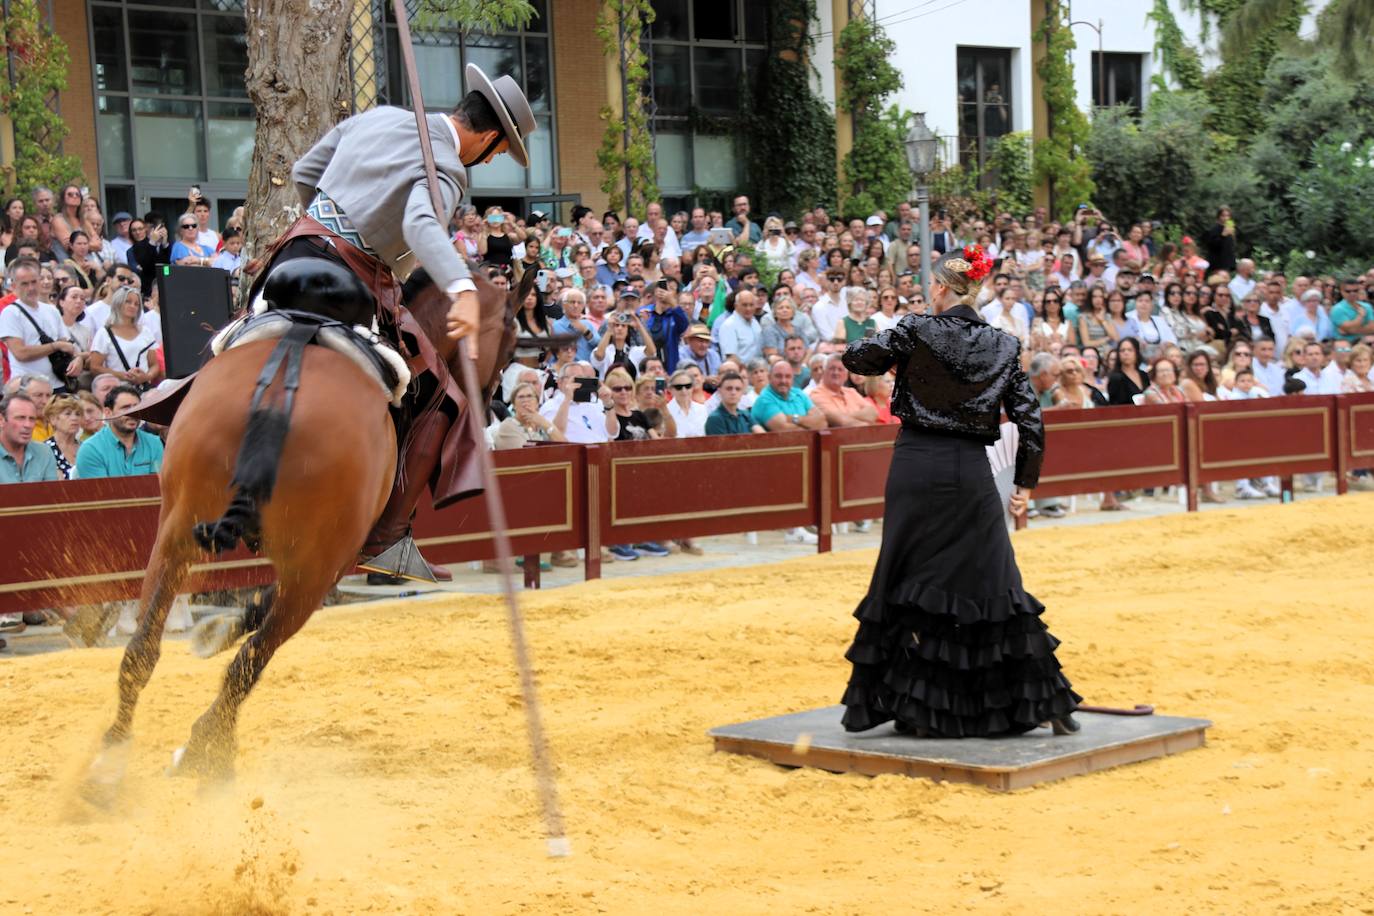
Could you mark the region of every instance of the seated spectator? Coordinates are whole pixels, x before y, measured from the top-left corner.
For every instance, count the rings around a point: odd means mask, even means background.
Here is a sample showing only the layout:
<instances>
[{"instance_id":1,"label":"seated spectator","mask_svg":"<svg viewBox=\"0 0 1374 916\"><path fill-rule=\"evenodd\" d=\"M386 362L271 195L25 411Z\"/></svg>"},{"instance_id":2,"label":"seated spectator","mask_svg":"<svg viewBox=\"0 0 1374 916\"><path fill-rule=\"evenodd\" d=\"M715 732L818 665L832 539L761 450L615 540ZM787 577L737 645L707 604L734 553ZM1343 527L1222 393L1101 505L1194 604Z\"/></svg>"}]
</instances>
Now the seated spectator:
<instances>
[{"instance_id":1,"label":"seated spectator","mask_svg":"<svg viewBox=\"0 0 1374 916\"><path fill-rule=\"evenodd\" d=\"M840 355L836 354L827 358L820 382L810 395L812 403L822 411L829 426L835 428L872 425L877 422L878 412L875 405L857 390L849 385L849 373Z\"/></svg>"},{"instance_id":2,"label":"seated spectator","mask_svg":"<svg viewBox=\"0 0 1374 916\"><path fill-rule=\"evenodd\" d=\"M154 474L160 471L163 454L163 444L159 437L139 428L139 421L131 417L115 415L136 407L140 400L139 392L130 385L119 385L110 391L105 400L104 413L106 421L105 428L81 444L77 454L77 477L88 479Z\"/></svg>"},{"instance_id":3,"label":"seated spectator","mask_svg":"<svg viewBox=\"0 0 1374 916\"><path fill-rule=\"evenodd\" d=\"M649 375L647 369L635 383L634 401L650 423L653 431L651 438L676 438L676 423L667 410L668 396L666 392L667 381L664 375ZM663 378L664 392L658 390L659 378Z\"/></svg>"},{"instance_id":4,"label":"seated spectator","mask_svg":"<svg viewBox=\"0 0 1374 916\"><path fill-rule=\"evenodd\" d=\"M1340 394L1339 388L1332 383L1330 377L1324 372L1326 360L1322 345L1315 341L1309 341L1302 347L1301 356L1302 365L1294 375L1305 384L1305 395Z\"/></svg>"},{"instance_id":5,"label":"seated spectator","mask_svg":"<svg viewBox=\"0 0 1374 916\"><path fill-rule=\"evenodd\" d=\"M137 288L122 285L111 297L108 323L98 331L93 339L89 362L91 372L113 374L123 383L131 385L137 390L148 390L162 378L162 370L154 354L158 341L151 331L142 325L143 311L142 296Z\"/></svg>"},{"instance_id":6,"label":"seated spectator","mask_svg":"<svg viewBox=\"0 0 1374 916\"><path fill-rule=\"evenodd\" d=\"M582 289L568 289L561 292L558 300L564 314L552 322L553 335L575 335L579 338L575 350L577 360L590 361L594 347L598 341L598 329L585 315L587 295Z\"/></svg>"},{"instance_id":7,"label":"seated spectator","mask_svg":"<svg viewBox=\"0 0 1374 916\"><path fill-rule=\"evenodd\" d=\"M793 387L794 373L791 364L785 360L778 360L770 368L768 389L758 396L751 411L753 421L770 431L782 431L808 429L812 430L824 428L827 424L826 416L802 390Z\"/></svg>"},{"instance_id":8,"label":"seated spectator","mask_svg":"<svg viewBox=\"0 0 1374 916\"><path fill-rule=\"evenodd\" d=\"M735 356L747 361L763 356L762 326L755 316L757 304L756 294L751 289L741 289L731 295L733 312L719 321L713 329L719 327L719 343L722 354L726 356Z\"/></svg>"},{"instance_id":9,"label":"seated spectator","mask_svg":"<svg viewBox=\"0 0 1374 916\"><path fill-rule=\"evenodd\" d=\"M900 425L901 419L892 414L890 407L893 384L892 377L887 374L879 376L866 377L863 383L865 395L874 406L877 414L875 422L880 425Z\"/></svg>"},{"instance_id":10,"label":"seated spectator","mask_svg":"<svg viewBox=\"0 0 1374 916\"><path fill-rule=\"evenodd\" d=\"M1207 350L1197 349L1187 356L1180 387L1187 399L1194 402L1213 401L1218 400L1218 387L1210 354Z\"/></svg>"},{"instance_id":11,"label":"seated spectator","mask_svg":"<svg viewBox=\"0 0 1374 916\"><path fill-rule=\"evenodd\" d=\"M746 388L743 378L736 372L727 372L721 375L718 391L720 404L709 416L705 425L705 435L723 435L742 434L765 431L763 427L753 421L749 410L740 403Z\"/></svg>"},{"instance_id":12,"label":"seated spectator","mask_svg":"<svg viewBox=\"0 0 1374 916\"><path fill-rule=\"evenodd\" d=\"M712 348L712 339L710 329L703 323L696 323L691 325L683 336L683 341L679 348L679 369L688 365L696 365L706 376L717 375L720 369L721 355Z\"/></svg>"},{"instance_id":13,"label":"seated spectator","mask_svg":"<svg viewBox=\"0 0 1374 916\"><path fill-rule=\"evenodd\" d=\"M1117 365L1108 378L1107 390L1109 403L1114 406L1128 406L1138 403L1137 398L1143 399L1144 392L1150 385L1150 376L1141 364L1140 348L1138 342L1133 338L1127 337L1120 341L1113 352L1116 356Z\"/></svg>"},{"instance_id":14,"label":"seated spectator","mask_svg":"<svg viewBox=\"0 0 1374 916\"><path fill-rule=\"evenodd\" d=\"M610 370L604 382L611 392L611 404L608 416L614 416L618 424L618 432L611 438L615 441L638 441L658 438L654 423L637 405L634 392L635 384L630 375L623 369L617 367Z\"/></svg>"},{"instance_id":15,"label":"seated spectator","mask_svg":"<svg viewBox=\"0 0 1374 916\"><path fill-rule=\"evenodd\" d=\"M536 386L528 382L516 384L511 400L513 413L501 421L492 440L496 449L520 448L529 443L566 441L566 435L556 427L552 421L539 413L539 392Z\"/></svg>"},{"instance_id":16,"label":"seated spectator","mask_svg":"<svg viewBox=\"0 0 1374 916\"><path fill-rule=\"evenodd\" d=\"M762 353L766 358L783 354L787 338L793 336L800 337L808 349L818 341L819 335L809 316L796 310L796 306L791 298L783 298L774 302L771 314L761 320L762 336Z\"/></svg>"},{"instance_id":17,"label":"seated spectator","mask_svg":"<svg viewBox=\"0 0 1374 916\"><path fill-rule=\"evenodd\" d=\"M0 484L51 481L61 479L52 451L47 444L34 439L33 432L39 418L37 406L32 398L20 391L6 396L0 404L0 444L3 448L0 454Z\"/></svg>"},{"instance_id":18,"label":"seated spectator","mask_svg":"<svg viewBox=\"0 0 1374 916\"><path fill-rule=\"evenodd\" d=\"M691 373L687 370L680 370L670 377L668 384L671 397L667 405L667 412L672 418L675 425L677 438L686 438L705 435L705 426L710 412L703 403L696 401L693 395L696 384Z\"/></svg>"},{"instance_id":19,"label":"seated spectator","mask_svg":"<svg viewBox=\"0 0 1374 916\"><path fill-rule=\"evenodd\" d=\"M574 395L578 388L578 378L593 379L598 375L589 364L578 362L565 366L560 373L557 389L540 409L541 416L552 421L554 427L568 442L589 444L605 442L619 433L619 424L614 416L608 416L599 398L594 395L588 400L575 400Z\"/></svg>"},{"instance_id":20,"label":"seated spectator","mask_svg":"<svg viewBox=\"0 0 1374 916\"><path fill-rule=\"evenodd\" d=\"M1374 390L1374 351L1368 344L1360 343L1351 348L1349 367L1343 375L1341 389L1342 393L1366 393Z\"/></svg>"},{"instance_id":21,"label":"seated spectator","mask_svg":"<svg viewBox=\"0 0 1374 916\"><path fill-rule=\"evenodd\" d=\"M75 396L81 407L81 413L78 436L78 441L83 442L100 431L104 425L103 408L93 391L77 391Z\"/></svg>"},{"instance_id":22,"label":"seated spectator","mask_svg":"<svg viewBox=\"0 0 1374 916\"><path fill-rule=\"evenodd\" d=\"M62 396L51 399L44 410L44 415L52 434L44 441L51 449L61 479L68 480L76 477L75 468L80 443L77 437L82 415L82 403L72 396Z\"/></svg>"},{"instance_id":23,"label":"seated spectator","mask_svg":"<svg viewBox=\"0 0 1374 916\"><path fill-rule=\"evenodd\" d=\"M1086 381L1086 370L1080 358L1072 355L1061 357L1059 361L1059 383L1051 390L1052 408L1089 409L1106 404L1106 398Z\"/></svg>"},{"instance_id":24,"label":"seated spectator","mask_svg":"<svg viewBox=\"0 0 1374 916\"><path fill-rule=\"evenodd\" d=\"M1151 383L1144 392L1144 404L1155 404L1182 403L1187 400L1182 390L1177 384L1178 372L1173 362L1165 357L1160 357L1154 362L1150 374Z\"/></svg>"},{"instance_id":25,"label":"seated spectator","mask_svg":"<svg viewBox=\"0 0 1374 916\"><path fill-rule=\"evenodd\" d=\"M1135 338L1141 342L1146 360L1152 359L1161 352L1167 344L1177 344L1175 333L1167 320L1154 314L1154 303L1152 294L1141 292L1135 298L1135 314L1128 320L1126 336Z\"/></svg>"}]
</instances>

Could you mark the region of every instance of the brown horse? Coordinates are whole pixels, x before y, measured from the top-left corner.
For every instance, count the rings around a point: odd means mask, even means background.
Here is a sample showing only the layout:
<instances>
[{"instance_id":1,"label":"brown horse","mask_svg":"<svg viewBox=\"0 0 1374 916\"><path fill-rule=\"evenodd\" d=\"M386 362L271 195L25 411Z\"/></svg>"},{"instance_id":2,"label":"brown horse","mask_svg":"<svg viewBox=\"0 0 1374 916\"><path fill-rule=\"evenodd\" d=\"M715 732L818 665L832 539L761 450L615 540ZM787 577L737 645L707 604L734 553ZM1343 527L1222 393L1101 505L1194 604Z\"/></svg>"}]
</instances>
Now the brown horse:
<instances>
[{"instance_id":1,"label":"brown horse","mask_svg":"<svg viewBox=\"0 0 1374 916\"><path fill-rule=\"evenodd\" d=\"M126 648L119 674L119 709L87 778L87 798L104 802L121 780L135 706L155 667L167 613L190 568L208 546L227 548L240 539L269 558L278 577L255 630L229 665L217 699L192 727L190 739L174 760L177 770L214 778L232 776L237 712L276 650L302 627L340 577L352 570L363 542L389 496L397 463L396 434L382 387L351 359L322 346L304 346L299 361L299 383L288 411L288 373L273 375L260 404L253 406L255 387L279 341L264 339L225 351L205 365L179 408L166 445L162 470L159 529L142 585L138 630ZM513 298L475 271L481 311L478 375L489 393L513 338ZM431 286L408 306L445 360L458 346L443 333L449 299Z\"/></svg>"}]
</instances>

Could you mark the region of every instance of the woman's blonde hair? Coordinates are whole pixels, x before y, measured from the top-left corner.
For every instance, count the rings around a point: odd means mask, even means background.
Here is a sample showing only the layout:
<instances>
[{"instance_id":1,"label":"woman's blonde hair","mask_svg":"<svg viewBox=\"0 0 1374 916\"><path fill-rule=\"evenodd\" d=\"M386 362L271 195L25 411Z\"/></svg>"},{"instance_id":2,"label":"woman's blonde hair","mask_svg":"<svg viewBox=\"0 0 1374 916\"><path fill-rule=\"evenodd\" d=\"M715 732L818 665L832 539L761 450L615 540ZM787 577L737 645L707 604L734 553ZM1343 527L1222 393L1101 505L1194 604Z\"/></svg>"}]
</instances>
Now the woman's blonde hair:
<instances>
[{"instance_id":1,"label":"woman's blonde hair","mask_svg":"<svg viewBox=\"0 0 1374 916\"><path fill-rule=\"evenodd\" d=\"M1361 356L1374 361L1374 349L1367 344L1363 343L1357 343L1351 348L1350 355L1350 364L1353 365L1354 361Z\"/></svg>"},{"instance_id":2,"label":"woman's blonde hair","mask_svg":"<svg viewBox=\"0 0 1374 916\"><path fill-rule=\"evenodd\" d=\"M50 399L44 410L44 419L50 424L61 414L69 411L76 413L79 417L83 411L81 403L77 398L69 395L61 395Z\"/></svg>"},{"instance_id":3,"label":"woman's blonde hair","mask_svg":"<svg viewBox=\"0 0 1374 916\"><path fill-rule=\"evenodd\" d=\"M606 375L604 380L605 384L609 386L615 383L628 384L633 386L634 380L626 370L618 366L611 369Z\"/></svg>"},{"instance_id":4,"label":"woman's blonde hair","mask_svg":"<svg viewBox=\"0 0 1374 916\"><path fill-rule=\"evenodd\" d=\"M539 401L539 394L535 384L528 382L523 382L516 385L511 395L509 404L514 405L516 399L526 390Z\"/></svg>"},{"instance_id":5,"label":"woman's blonde hair","mask_svg":"<svg viewBox=\"0 0 1374 916\"><path fill-rule=\"evenodd\" d=\"M967 276L972 265L963 257L962 249L945 253L932 268L932 278L958 297L958 304L972 304L976 299L982 283Z\"/></svg>"}]
</instances>

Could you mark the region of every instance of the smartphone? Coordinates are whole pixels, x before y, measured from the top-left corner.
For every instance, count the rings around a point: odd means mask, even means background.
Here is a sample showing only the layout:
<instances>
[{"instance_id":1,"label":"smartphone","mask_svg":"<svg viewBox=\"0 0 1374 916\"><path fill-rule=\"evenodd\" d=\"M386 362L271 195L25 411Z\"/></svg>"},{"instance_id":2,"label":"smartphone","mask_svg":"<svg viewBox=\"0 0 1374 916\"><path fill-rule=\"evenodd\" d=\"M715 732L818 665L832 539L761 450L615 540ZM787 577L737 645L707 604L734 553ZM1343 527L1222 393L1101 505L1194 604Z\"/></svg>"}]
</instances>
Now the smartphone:
<instances>
[{"instance_id":1,"label":"smartphone","mask_svg":"<svg viewBox=\"0 0 1374 916\"><path fill-rule=\"evenodd\" d=\"M718 247L723 247L731 245L734 239L734 235L729 229L721 227L711 229L708 234L708 243L713 246Z\"/></svg>"},{"instance_id":2,"label":"smartphone","mask_svg":"<svg viewBox=\"0 0 1374 916\"><path fill-rule=\"evenodd\" d=\"M659 377L655 379L655 391L659 396L663 396L666 393L668 382L666 378Z\"/></svg>"},{"instance_id":3,"label":"smartphone","mask_svg":"<svg viewBox=\"0 0 1374 916\"><path fill-rule=\"evenodd\" d=\"M573 403L590 403L595 399L600 387L599 379L581 377L576 380L576 388L573 393Z\"/></svg>"},{"instance_id":4,"label":"smartphone","mask_svg":"<svg viewBox=\"0 0 1374 916\"><path fill-rule=\"evenodd\" d=\"M551 273L546 269L542 269L537 272L536 276L535 285L540 292L547 292Z\"/></svg>"},{"instance_id":5,"label":"smartphone","mask_svg":"<svg viewBox=\"0 0 1374 916\"><path fill-rule=\"evenodd\" d=\"M89 186L81 186L80 190L83 200L90 196L90 191Z\"/></svg>"},{"instance_id":6,"label":"smartphone","mask_svg":"<svg viewBox=\"0 0 1374 916\"><path fill-rule=\"evenodd\" d=\"M190 196L195 199L200 199L203 195L199 185L193 185L190 189Z\"/></svg>"}]
</instances>

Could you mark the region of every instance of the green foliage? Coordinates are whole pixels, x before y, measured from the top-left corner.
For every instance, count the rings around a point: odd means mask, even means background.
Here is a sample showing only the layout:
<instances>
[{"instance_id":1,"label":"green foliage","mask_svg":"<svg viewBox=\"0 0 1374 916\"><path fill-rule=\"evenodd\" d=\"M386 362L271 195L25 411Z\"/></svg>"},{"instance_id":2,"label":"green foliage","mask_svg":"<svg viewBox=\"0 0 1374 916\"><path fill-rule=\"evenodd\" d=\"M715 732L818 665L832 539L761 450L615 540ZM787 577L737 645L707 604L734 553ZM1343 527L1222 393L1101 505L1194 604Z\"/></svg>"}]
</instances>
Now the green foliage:
<instances>
[{"instance_id":1,"label":"green foliage","mask_svg":"<svg viewBox=\"0 0 1374 916\"><path fill-rule=\"evenodd\" d=\"M1033 206L1032 142L1029 132L1013 132L1002 136L995 141L989 156L989 170L996 174L996 184L994 192L997 208L1019 215L1029 213Z\"/></svg>"},{"instance_id":2,"label":"green foliage","mask_svg":"<svg viewBox=\"0 0 1374 916\"><path fill-rule=\"evenodd\" d=\"M816 0L775 0L769 5L768 34L769 53L743 114L748 181L758 210L797 213L821 203L833 207L836 193L834 118L823 101L811 92L813 37L808 30L816 15Z\"/></svg>"},{"instance_id":3,"label":"green foliage","mask_svg":"<svg viewBox=\"0 0 1374 916\"><path fill-rule=\"evenodd\" d=\"M601 146L595 154L603 175L600 187L608 195L610 209L642 213L647 203L659 198L652 138L649 128L648 101L641 89L648 81L647 56L641 38L656 17L650 0L604 0L596 24L596 31L608 56L619 59L623 53L626 84L629 88L619 120L610 106L603 106L599 116L606 124ZM627 168L629 173L629 187L625 186Z\"/></svg>"},{"instance_id":4,"label":"green foliage","mask_svg":"<svg viewBox=\"0 0 1374 916\"><path fill-rule=\"evenodd\" d=\"M1147 21L1154 22L1156 38L1154 57L1161 62L1161 69L1151 78L1156 90L1168 89L1165 76L1171 76L1181 89L1188 91L1202 90L1204 77L1200 55L1196 49L1187 43L1169 5L1169 0L1154 0L1154 6L1147 16Z\"/></svg>"},{"instance_id":5,"label":"green foliage","mask_svg":"<svg viewBox=\"0 0 1374 916\"><path fill-rule=\"evenodd\" d=\"M512 31L525 28L534 16L535 8L526 0L420 0L411 21L412 28L417 31L454 29L470 32Z\"/></svg>"},{"instance_id":6,"label":"green foliage","mask_svg":"<svg viewBox=\"0 0 1374 916\"><path fill-rule=\"evenodd\" d=\"M1096 189L1092 201L1114 224L1121 225L1140 219L1157 219L1166 223L1189 224L1194 216L1189 209L1196 194L1181 193L1179 189L1195 189L1208 168L1214 144L1203 123L1211 111L1201 92L1154 92L1145 111L1138 118L1125 106L1102 109L1095 112L1086 152L1093 165L1093 179Z\"/></svg>"},{"instance_id":7,"label":"green foliage","mask_svg":"<svg viewBox=\"0 0 1374 916\"><path fill-rule=\"evenodd\" d=\"M1204 87L1214 111L1207 125L1214 131L1228 135L1244 143L1265 127L1266 114L1262 107L1255 104L1255 88L1263 83L1270 62L1281 48L1295 39L1307 5L1306 0L1264 0L1270 11L1256 17L1251 0L1190 0L1203 14L1205 41L1207 24L1215 17L1224 35L1222 64L1204 77ZM1245 36L1243 41L1236 41L1237 29Z\"/></svg>"},{"instance_id":8,"label":"green foliage","mask_svg":"<svg viewBox=\"0 0 1374 916\"><path fill-rule=\"evenodd\" d=\"M1034 144L1034 179L1048 184L1051 214L1057 219L1069 219L1077 202L1090 199L1093 193L1092 167L1084 152L1090 131L1088 119L1077 106L1071 54L1076 45L1069 23L1068 7L1064 0L1045 0L1045 18L1035 34L1035 43L1043 46L1036 65L1037 72L1043 82L1043 94L1048 114L1048 137Z\"/></svg>"},{"instance_id":9,"label":"green foliage","mask_svg":"<svg viewBox=\"0 0 1374 916\"><path fill-rule=\"evenodd\" d=\"M70 61L66 45L46 24L35 0L11 0L0 37L0 56L14 55L14 82L0 79L0 109L11 116L15 138L15 160L14 187L22 191L41 184L55 188L79 178L82 173L79 158L59 153L61 142L69 132L66 123L47 106L48 97L67 89L67 73Z\"/></svg>"},{"instance_id":10,"label":"green foliage","mask_svg":"<svg viewBox=\"0 0 1374 916\"><path fill-rule=\"evenodd\" d=\"M905 159L904 141L909 115L895 106L886 107L885 98L902 87L901 74L890 62L897 49L881 25L869 19L855 18L840 31L836 45L836 63L840 78L837 88L837 102L839 109L852 113L854 121L853 147L843 160L842 210L847 214L863 216L880 209L889 211L910 193L911 175Z\"/></svg>"}]
</instances>

